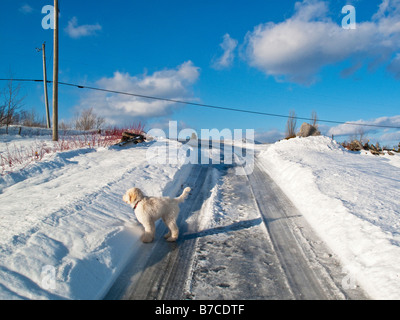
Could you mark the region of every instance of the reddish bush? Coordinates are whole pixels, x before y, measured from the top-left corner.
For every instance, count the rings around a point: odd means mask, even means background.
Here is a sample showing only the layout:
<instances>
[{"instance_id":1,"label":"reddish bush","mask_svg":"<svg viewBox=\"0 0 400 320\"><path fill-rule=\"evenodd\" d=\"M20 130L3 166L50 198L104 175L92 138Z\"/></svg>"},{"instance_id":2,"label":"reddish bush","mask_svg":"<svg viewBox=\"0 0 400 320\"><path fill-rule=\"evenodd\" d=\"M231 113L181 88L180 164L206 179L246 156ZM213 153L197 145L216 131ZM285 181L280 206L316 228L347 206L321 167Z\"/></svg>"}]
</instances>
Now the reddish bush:
<instances>
[{"instance_id":1,"label":"reddish bush","mask_svg":"<svg viewBox=\"0 0 400 320\"><path fill-rule=\"evenodd\" d=\"M41 161L46 154L71 150L82 148L90 148L109 147L117 143L121 140L123 132L131 132L137 134L144 133L144 126L140 122L137 124L133 124L127 128L121 128L115 127L102 131L94 131L79 135L69 135L65 132L57 142L37 141L27 148L21 147L17 147L15 143L11 151L7 144L6 151L0 154L0 174L3 175L8 174L14 167L25 168L30 162Z\"/></svg>"}]
</instances>

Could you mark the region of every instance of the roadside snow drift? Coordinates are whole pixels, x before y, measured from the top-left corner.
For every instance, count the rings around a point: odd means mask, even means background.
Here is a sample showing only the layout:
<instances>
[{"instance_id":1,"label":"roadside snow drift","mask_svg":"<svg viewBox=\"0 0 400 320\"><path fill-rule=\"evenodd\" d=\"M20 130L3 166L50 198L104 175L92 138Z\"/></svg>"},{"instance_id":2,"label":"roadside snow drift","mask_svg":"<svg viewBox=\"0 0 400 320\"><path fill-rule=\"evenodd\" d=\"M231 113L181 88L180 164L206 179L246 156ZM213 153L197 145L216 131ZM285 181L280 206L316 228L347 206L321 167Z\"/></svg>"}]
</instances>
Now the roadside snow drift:
<instances>
[{"instance_id":1,"label":"roadside snow drift","mask_svg":"<svg viewBox=\"0 0 400 320\"><path fill-rule=\"evenodd\" d=\"M400 299L400 156L374 156L365 152L349 152L328 137L321 137L298 138L282 141L270 146L259 146L259 159L265 169L291 199L319 235L342 260L344 271L348 276L343 279L343 284L350 286L361 285L373 299Z\"/></svg>"},{"instance_id":2,"label":"roadside snow drift","mask_svg":"<svg viewBox=\"0 0 400 320\"><path fill-rule=\"evenodd\" d=\"M128 188L135 186L141 188L145 193L158 196L175 196L189 171L188 166L176 165L154 165L146 159L146 152L152 142L129 147L87 148L52 154L42 161L28 166L24 169L0 177L0 299L97 299L102 297L124 266L127 259L133 255L141 233L131 208L122 201L122 196ZM170 148L178 148L179 144L171 142Z\"/></svg>"}]
</instances>

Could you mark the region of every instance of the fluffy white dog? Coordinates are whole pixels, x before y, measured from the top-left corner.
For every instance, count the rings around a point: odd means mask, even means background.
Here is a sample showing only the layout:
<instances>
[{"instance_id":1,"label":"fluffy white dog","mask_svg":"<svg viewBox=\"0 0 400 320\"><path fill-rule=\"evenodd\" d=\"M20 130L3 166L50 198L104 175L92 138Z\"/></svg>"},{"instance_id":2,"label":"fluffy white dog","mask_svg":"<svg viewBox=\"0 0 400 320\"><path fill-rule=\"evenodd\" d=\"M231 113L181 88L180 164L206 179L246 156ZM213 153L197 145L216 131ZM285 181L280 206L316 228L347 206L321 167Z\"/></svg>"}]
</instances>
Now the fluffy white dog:
<instances>
[{"instance_id":1,"label":"fluffy white dog","mask_svg":"<svg viewBox=\"0 0 400 320\"><path fill-rule=\"evenodd\" d=\"M169 231L165 236L166 240L171 242L176 241L179 235L179 230L176 221L179 214L179 203L182 203L185 199L191 190L188 186L178 198L170 198L164 197L160 198L156 197L146 197L141 190L137 188L132 188L126 191L125 195L123 197L123 201L131 205L139 222L144 226L144 233L141 238L142 242L148 243L154 241L155 229L155 222L161 218L169 229Z\"/></svg>"}]
</instances>

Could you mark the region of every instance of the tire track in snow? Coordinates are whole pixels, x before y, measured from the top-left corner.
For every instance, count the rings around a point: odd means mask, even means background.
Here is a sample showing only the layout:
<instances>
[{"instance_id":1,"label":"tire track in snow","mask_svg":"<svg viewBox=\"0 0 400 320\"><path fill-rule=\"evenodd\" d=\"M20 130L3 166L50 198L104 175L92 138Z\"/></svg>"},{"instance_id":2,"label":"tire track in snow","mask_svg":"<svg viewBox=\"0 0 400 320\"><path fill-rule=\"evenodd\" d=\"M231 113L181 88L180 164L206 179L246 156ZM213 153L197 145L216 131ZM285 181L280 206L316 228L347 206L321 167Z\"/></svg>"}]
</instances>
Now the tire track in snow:
<instances>
[{"instance_id":1,"label":"tire track in snow","mask_svg":"<svg viewBox=\"0 0 400 320\"><path fill-rule=\"evenodd\" d=\"M198 233L198 240L196 248L196 255L192 269L190 292L193 299L227 299L231 300L248 299L294 299L278 260L250 188L249 182L246 176L239 176L235 174L237 168L229 165L222 170L218 185L213 202L212 212L208 214L210 218L204 230Z\"/></svg>"},{"instance_id":2,"label":"tire track in snow","mask_svg":"<svg viewBox=\"0 0 400 320\"><path fill-rule=\"evenodd\" d=\"M254 171L249 177L249 181L257 203L258 208L268 231L276 253L286 276L291 291L295 299L305 299L309 300L322 299L334 299L343 298L340 293L334 285L322 282L314 270L310 268L310 264L302 248L293 232L293 224L289 221L294 218L300 218L301 215L296 208L292 205L290 201L277 186L273 180L255 163Z\"/></svg>"},{"instance_id":3,"label":"tire track in snow","mask_svg":"<svg viewBox=\"0 0 400 320\"><path fill-rule=\"evenodd\" d=\"M254 170L249 179L257 204L288 282L295 299L302 300L367 299L366 295L360 288L352 289L343 287L343 279L347 276L338 260L317 236L299 211L285 194L265 171L256 159Z\"/></svg>"}]
</instances>

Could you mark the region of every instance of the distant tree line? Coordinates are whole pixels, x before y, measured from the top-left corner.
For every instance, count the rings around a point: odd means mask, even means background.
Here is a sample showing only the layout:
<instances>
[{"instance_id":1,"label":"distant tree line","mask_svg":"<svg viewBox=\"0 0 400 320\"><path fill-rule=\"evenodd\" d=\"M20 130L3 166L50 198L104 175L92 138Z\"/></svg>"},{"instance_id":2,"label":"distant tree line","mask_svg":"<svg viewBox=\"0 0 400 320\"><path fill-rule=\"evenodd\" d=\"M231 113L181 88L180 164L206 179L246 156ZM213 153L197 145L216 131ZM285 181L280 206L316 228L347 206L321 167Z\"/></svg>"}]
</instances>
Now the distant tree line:
<instances>
[{"instance_id":1,"label":"distant tree line","mask_svg":"<svg viewBox=\"0 0 400 320\"><path fill-rule=\"evenodd\" d=\"M27 97L21 94L21 85L12 80L9 80L4 88L0 89L0 126L6 126L6 133L8 133L8 129L10 125L18 125L32 127L45 127L47 126L45 117L38 114L35 109L28 110L22 109L25 105L24 100ZM91 107L75 114L74 120L69 125L62 121L60 125L61 129L91 130L103 128L101 127L105 125L105 119L95 113L93 107Z\"/></svg>"}]
</instances>

